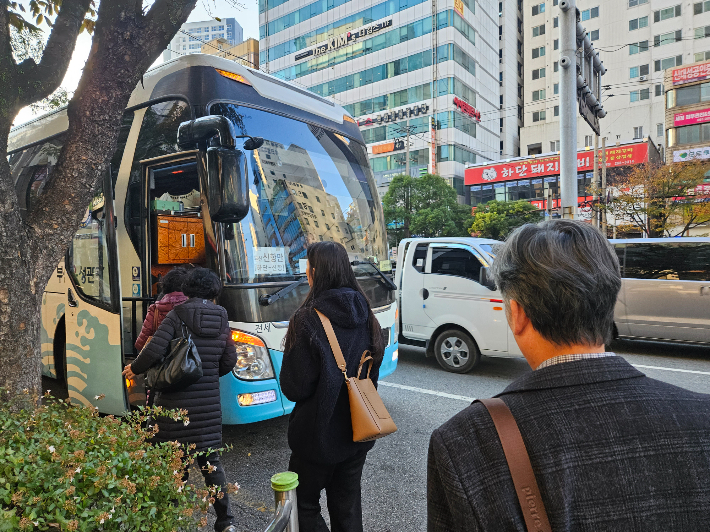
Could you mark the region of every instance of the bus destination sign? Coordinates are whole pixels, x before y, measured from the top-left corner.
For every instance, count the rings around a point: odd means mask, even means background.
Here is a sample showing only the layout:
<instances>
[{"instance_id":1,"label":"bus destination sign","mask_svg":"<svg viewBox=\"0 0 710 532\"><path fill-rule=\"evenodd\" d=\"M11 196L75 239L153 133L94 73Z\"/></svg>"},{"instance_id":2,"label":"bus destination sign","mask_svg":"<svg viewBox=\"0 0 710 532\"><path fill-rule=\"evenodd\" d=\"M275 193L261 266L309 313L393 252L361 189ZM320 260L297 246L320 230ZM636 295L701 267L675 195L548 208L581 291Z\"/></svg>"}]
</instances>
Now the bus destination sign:
<instances>
[{"instance_id":1,"label":"bus destination sign","mask_svg":"<svg viewBox=\"0 0 710 532\"><path fill-rule=\"evenodd\" d=\"M309 50L300 53L295 56L295 62L310 56L316 56L336 50L343 47L360 38L369 36L384 29L392 26L392 19L366 26L356 31L344 33L334 37L319 45Z\"/></svg>"}]
</instances>

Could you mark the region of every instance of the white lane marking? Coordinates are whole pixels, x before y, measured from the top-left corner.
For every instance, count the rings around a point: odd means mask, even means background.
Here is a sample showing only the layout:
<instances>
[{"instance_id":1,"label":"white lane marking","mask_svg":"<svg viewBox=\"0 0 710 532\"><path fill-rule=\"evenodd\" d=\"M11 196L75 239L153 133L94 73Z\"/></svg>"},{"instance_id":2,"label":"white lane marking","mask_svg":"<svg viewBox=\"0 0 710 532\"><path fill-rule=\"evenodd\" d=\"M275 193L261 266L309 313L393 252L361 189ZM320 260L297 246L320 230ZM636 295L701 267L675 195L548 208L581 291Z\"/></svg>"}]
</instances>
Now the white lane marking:
<instances>
[{"instance_id":1,"label":"white lane marking","mask_svg":"<svg viewBox=\"0 0 710 532\"><path fill-rule=\"evenodd\" d=\"M401 389L435 396L464 401L468 402L472 402L476 400L475 398L464 396L446 393L432 390L409 386L393 383L385 381L379 381L379 385L387 386Z\"/></svg>"},{"instance_id":2,"label":"white lane marking","mask_svg":"<svg viewBox=\"0 0 710 532\"><path fill-rule=\"evenodd\" d=\"M674 368L661 367L644 365L638 365L634 364L633 366L637 368L651 369L676 372L696 374L703 375L710 375L710 372L699 371Z\"/></svg>"}]
</instances>

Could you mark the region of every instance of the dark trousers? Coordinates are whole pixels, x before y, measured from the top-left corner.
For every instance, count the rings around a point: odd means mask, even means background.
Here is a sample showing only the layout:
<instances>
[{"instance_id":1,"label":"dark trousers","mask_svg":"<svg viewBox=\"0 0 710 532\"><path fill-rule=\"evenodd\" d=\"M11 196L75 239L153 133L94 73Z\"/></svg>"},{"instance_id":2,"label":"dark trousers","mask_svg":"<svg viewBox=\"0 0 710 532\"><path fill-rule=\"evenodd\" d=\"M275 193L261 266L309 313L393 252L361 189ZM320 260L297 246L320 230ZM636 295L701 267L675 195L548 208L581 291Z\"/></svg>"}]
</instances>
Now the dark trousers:
<instances>
[{"instance_id":1,"label":"dark trousers","mask_svg":"<svg viewBox=\"0 0 710 532\"><path fill-rule=\"evenodd\" d=\"M361 476L367 453L363 451L351 459L334 465L324 465L304 460L292 454L289 463L289 470L298 474L299 485L296 490L297 494L299 526L301 532L327 532L328 528L321 514L320 497L321 491L325 488L332 532L362 532Z\"/></svg>"},{"instance_id":2,"label":"dark trousers","mask_svg":"<svg viewBox=\"0 0 710 532\"><path fill-rule=\"evenodd\" d=\"M196 459L207 486L220 486L224 496L220 498L215 497L215 501L213 504L217 517L214 527L216 532L220 532L233 523L234 517L230 511L227 487L226 475L217 452L213 452L206 455L198 455ZM189 467L192 461L188 459L182 481L186 481L189 477ZM211 472L208 471L207 462L216 468Z\"/></svg>"}]
</instances>

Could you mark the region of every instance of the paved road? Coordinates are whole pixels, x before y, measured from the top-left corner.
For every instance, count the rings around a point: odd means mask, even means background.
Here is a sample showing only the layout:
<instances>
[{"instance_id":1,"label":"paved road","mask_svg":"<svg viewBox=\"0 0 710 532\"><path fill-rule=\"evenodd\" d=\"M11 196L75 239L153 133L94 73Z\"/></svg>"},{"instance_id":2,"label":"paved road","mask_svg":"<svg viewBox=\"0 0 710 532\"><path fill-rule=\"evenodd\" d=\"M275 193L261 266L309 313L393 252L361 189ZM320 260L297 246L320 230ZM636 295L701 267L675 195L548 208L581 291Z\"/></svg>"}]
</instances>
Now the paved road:
<instances>
[{"instance_id":1,"label":"paved road","mask_svg":"<svg viewBox=\"0 0 710 532\"><path fill-rule=\"evenodd\" d=\"M424 531L426 527L426 457L429 437L434 429L465 407L476 397L488 397L502 391L512 380L530 370L523 359L483 358L475 373L455 376L440 369L434 359L425 358L422 349L403 347L400 351L399 366L395 373L382 382L381 395L399 428L397 433L378 442L369 456L364 470L363 489L365 530L375 532ZM269 481L272 474L287 469L289 451L286 439L287 419L281 418L247 426L224 426L224 441L234 447L223 455L229 481L237 481L242 486L233 501L240 531L256 532L265 529L271 517L274 503ZM649 376L696 391L710 393L710 348L636 342L618 342L612 347Z\"/></svg>"}]
</instances>

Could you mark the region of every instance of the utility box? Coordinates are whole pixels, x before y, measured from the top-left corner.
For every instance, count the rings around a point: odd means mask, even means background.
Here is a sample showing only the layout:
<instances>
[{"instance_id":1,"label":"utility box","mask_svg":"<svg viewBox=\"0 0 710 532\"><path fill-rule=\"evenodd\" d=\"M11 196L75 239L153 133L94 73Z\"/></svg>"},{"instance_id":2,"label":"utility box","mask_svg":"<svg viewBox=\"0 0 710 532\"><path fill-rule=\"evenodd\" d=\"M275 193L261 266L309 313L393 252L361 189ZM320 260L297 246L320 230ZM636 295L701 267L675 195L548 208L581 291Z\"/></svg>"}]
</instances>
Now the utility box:
<instances>
[{"instance_id":1,"label":"utility box","mask_svg":"<svg viewBox=\"0 0 710 532\"><path fill-rule=\"evenodd\" d=\"M203 221L198 217L160 214L156 216L156 229L155 262L160 265L193 263L198 265L205 261L205 247Z\"/></svg>"}]
</instances>

